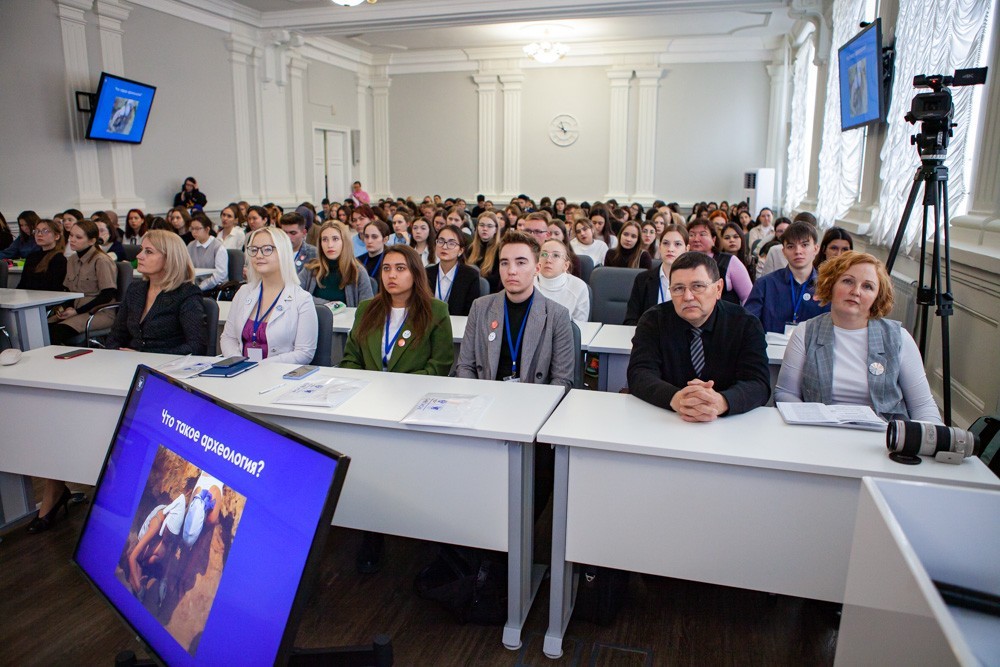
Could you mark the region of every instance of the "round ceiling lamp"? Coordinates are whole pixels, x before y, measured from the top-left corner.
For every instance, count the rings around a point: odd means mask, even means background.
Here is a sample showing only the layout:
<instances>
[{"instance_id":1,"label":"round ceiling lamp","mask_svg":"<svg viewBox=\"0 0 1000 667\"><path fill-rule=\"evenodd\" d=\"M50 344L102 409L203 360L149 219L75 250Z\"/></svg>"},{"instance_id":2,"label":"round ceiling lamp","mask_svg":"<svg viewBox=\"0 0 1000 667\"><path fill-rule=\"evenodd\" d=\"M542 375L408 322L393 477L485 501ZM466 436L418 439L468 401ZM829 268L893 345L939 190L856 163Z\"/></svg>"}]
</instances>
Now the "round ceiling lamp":
<instances>
[{"instance_id":1,"label":"round ceiling lamp","mask_svg":"<svg viewBox=\"0 0 1000 667\"><path fill-rule=\"evenodd\" d=\"M569 47L561 42L539 41L527 45L522 49L526 55L536 61L543 64L549 64L554 63L564 57L569 53Z\"/></svg>"},{"instance_id":2,"label":"round ceiling lamp","mask_svg":"<svg viewBox=\"0 0 1000 667\"><path fill-rule=\"evenodd\" d=\"M375 4L378 0L332 0L333 3L342 6L348 7L352 7L357 6L367 1L370 4Z\"/></svg>"}]
</instances>

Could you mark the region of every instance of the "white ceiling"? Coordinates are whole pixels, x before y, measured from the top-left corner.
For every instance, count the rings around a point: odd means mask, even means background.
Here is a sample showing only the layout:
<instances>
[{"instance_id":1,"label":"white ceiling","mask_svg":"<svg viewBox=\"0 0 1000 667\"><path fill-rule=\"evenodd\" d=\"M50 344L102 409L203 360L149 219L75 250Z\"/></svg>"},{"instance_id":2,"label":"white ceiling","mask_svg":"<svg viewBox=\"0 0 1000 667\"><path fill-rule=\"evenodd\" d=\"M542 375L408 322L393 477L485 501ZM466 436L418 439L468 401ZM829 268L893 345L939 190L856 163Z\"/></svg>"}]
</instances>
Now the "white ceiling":
<instances>
[{"instance_id":1,"label":"white ceiling","mask_svg":"<svg viewBox=\"0 0 1000 667\"><path fill-rule=\"evenodd\" d=\"M788 16L788 0L765 2L744 0L502 0L380 0L375 4L347 8L334 5L328 0L237 0L241 5L260 13L262 27L283 28L316 36L324 36L374 54L465 49L484 49L522 45L543 37L547 29L549 37L573 45L686 38L723 41L733 37L750 39L766 48L793 29L795 21Z\"/></svg>"}]
</instances>

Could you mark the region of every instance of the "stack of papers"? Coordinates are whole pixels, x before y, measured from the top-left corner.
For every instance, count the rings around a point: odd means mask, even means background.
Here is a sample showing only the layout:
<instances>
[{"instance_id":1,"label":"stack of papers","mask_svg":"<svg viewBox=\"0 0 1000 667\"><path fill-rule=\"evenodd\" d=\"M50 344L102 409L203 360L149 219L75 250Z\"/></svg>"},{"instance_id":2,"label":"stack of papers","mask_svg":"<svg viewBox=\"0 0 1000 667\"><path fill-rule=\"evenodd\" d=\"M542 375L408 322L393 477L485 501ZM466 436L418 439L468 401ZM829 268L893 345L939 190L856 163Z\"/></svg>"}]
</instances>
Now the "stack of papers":
<instances>
[{"instance_id":1,"label":"stack of papers","mask_svg":"<svg viewBox=\"0 0 1000 667\"><path fill-rule=\"evenodd\" d=\"M766 345L787 346L788 342L789 342L790 334L771 332L765 332Z\"/></svg>"},{"instance_id":2,"label":"stack of papers","mask_svg":"<svg viewBox=\"0 0 1000 667\"><path fill-rule=\"evenodd\" d=\"M202 358L193 358L190 354L163 364L156 369L166 374L177 379L188 379L197 376L212 367L212 360L206 361Z\"/></svg>"},{"instance_id":3,"label":"stack of papers","mask_svg":"<svg viewBox=\"0 0 1000 667\"><path fill-rule=\"evenodd\" d=\"M827 405L820 403L777 402L776 406L783 419L787 424L806 425L835 426L877 431L885 431L887 424L867 405Z\"/></svg>"},{"instance_id":4,"label":"stack of papers","mask_svg":"<svg viewBox=\"0 0 1000 667\"><path fill-rule=\"evenodd\" d=\"M278 403L332 408L341 405L370 383L364 380L350 380L339 378L319 378L312 380L301 380L295 388L277 397L273 402Z\"/></svg>"},{"instance_id":5,"label":"stack of papers","mask_svg":"<svg viewBox=\"0 0 1000 667\"><path fill-rule=\"evenodd\" d=\"M482 396L461 394L432 393L424 396L401 422L405 424L437 426L469 428L475 427L492 403L494 398Z\"/></svg>"}]
</instances>

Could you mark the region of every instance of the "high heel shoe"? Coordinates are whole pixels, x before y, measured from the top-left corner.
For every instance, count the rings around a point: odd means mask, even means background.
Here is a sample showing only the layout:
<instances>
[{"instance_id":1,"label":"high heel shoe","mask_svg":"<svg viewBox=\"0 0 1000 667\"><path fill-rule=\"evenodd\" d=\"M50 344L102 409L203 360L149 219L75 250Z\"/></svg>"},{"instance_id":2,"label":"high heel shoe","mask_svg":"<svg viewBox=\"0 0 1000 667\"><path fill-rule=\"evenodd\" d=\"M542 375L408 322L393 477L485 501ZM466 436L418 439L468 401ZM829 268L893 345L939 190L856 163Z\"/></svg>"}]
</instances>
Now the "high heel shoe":
<instances>
[{"instance_id":1,"label":"high heel shoe","mask_svg":"<svg viewBox=\"0 0 1000 667\"><path fill-rule=\"evenodd\" d=\"M68 518L69 505L69 501L72 495L68 487L64 486L64 490L59 499L50 511L44 516L37 517L30 522L27 528L28 534L37 534L49 530L56 522L58 518L58 513L60 509L64 510L66 518Z\"/></svg>"}]
</instances>

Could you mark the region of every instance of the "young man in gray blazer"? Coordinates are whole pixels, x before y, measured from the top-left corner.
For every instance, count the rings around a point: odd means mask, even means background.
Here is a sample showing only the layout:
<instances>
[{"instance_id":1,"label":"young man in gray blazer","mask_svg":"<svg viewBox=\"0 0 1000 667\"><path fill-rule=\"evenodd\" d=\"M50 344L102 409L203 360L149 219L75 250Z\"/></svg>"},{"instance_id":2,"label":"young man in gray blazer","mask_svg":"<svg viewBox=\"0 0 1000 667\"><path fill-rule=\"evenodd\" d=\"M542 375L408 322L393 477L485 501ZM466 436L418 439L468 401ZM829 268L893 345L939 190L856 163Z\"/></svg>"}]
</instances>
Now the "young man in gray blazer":
<instances>
[{"instance_id":1,"label":"young man in gray blazer","mask_svg":"<svg viewBox=\"0 0 1000 667\"><path fill-rule=\"evenodd\" d=\"M574 348L570 315L566 308L546 298L533 288L535 277L538 272L539 244L532 236L521 232L511 231L504 235L499 247L500 275L504 291L474 300L469 316L455 371L458 377L559 385L568 388L572 386L574 371Z\"/></svg>"}]
</instances>

